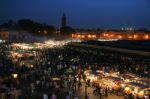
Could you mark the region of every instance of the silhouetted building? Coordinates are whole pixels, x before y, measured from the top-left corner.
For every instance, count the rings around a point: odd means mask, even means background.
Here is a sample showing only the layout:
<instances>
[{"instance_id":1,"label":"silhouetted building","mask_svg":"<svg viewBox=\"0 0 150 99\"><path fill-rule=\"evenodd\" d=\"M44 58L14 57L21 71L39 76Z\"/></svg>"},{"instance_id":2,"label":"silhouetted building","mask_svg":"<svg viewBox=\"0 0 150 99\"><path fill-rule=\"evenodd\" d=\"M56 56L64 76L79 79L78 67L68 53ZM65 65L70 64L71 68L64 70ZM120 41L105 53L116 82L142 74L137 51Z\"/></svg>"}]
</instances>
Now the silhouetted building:
<instances>
[{"instance_id":1,"label":"silhouetted building","mask_svg":"<svg viewBox=\"0 0 150 99\"><path fill-rule=\"evenodd\" d=\"M73 30L70 26L67 25L67 19L65 13L63 13L61 22L62 26L61 25L60 32L65 35L66 35L70 34L74 32L74 28Z\"/></svg>"},{"instance_id":2,"label":"silhouetted building","mask_svg":"<svg viewBox=\"0 0 150 99\"><path fill-rule=\"evenodd\" d=\"M66 27L67 25L67 23L66 20L67 22L66 17L65 13L63 13L62 18L62 27Z\"/></svg>"}]
</instances>

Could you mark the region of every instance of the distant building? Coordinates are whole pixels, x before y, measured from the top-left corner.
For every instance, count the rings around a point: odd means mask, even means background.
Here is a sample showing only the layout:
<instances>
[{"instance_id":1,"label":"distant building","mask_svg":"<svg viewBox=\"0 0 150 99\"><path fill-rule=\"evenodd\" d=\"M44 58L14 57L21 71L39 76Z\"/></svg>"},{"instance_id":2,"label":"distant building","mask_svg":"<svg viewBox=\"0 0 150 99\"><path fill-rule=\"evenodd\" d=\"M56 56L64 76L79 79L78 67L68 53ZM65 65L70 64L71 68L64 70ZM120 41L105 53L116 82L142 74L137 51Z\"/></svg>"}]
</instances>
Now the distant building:
<instances>
[{"instance_id":1,"label":"distant building","mask_svg":"<svg viewBox=\"0 0 150 99\"><path fill-rule=\"evenodd\" d=\"M0 31L0 39L1 39L5 40L9 38L9 32L7 31Z\"/></svg>"},{"instance_id":2,"label":"distant building","mask_svg":"<svg viewBox=\"0 0 150 99\"><path fill-rule=\"evenodd\" d=\"M62 27L66 27L67 25L67 21L65 13L63 13L62 18L61 22L62 20L61 24L62 22Z\"/></svg>"},{"instance_id":3,"label":"distant building","mask_svg":"<svg viewBox=\"0 0 150 99\"><path fill-rule=\"evenodd\" d=\"M32 36L27 32L22 30L18 31L13 30L15 31L9 30L4 30L2 31L1 29L0 34L0 40L4 40L14 42L23 42L32 41L33 37L34 36Z\"/></svg>"},{"instance_id":4,"label":"distant building","mask_svg":"<svg viewBox=\"0 0 150 99\"><path fill-rule=\"evenodd\" d=\"M150 38L150 34L145 32L137 31L136 32L132 31L131 32L125 31L117 31L119 32L113 31L105 31L107 32L103 32L100 36L101 38L108 39L113 39L128 40L149 40Z\"/></svg>"},{"instance_id":5,"label":"distant building","mask_svg":"<svg viewBox=\"0 0 150 99\"><path fill-rule=\"evenodd\" d=\"M85 39L89 40L90 39L95 39L93 40L100 39L111 39L126 40L150 40L150 33L139 31L129 31L131 32L125 31L105 31L101 33L97 34L99 33L94 32L90 32L84 31L86 32L77 32L72 34L72 38Z\"/></svg>"}]
</instances>

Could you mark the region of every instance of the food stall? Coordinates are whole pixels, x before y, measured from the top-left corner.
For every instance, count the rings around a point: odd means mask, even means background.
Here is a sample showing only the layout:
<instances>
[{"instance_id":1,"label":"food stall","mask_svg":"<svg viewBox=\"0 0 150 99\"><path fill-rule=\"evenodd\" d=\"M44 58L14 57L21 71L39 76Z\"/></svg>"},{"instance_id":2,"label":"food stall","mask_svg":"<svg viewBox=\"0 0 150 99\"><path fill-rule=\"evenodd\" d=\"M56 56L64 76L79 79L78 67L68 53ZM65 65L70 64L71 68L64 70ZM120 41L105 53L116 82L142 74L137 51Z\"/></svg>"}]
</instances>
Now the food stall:
<instances>
[{"instance_id":1,"label":"food stall","mask_svg":"<svg viewBox=\"0 0 150 99\"><path fill-rule=\"evenodd\" d=\"M118 78L120 77L115 77L109 76L105 78L104 77L105 81L109 81L108 86L110 86L115 90L119 90L121 87L121 83L123 82L122 79Z\"/></svg>"},{"instance_id":2,"label":"food stall","mask_svg":"<svg viewBox=\"0 0 150 99\"><path fill-rule=\"evenodd\" d=\"M90 82L97 81L95 80L100 80L102 75L100 72L96 71L87 70L83 73L86 75L86 80L90 80Z\"/></svg>"},{"instance_id":3,"label":"food stall","mask_svg":"<svg viewBox=\"0 0 150 99\"><path fill-rule=\"evenodd\" d=\"M128 94L129 93L135 94L137 97L142 98L144 97L146 90L148 87L147 85L141 84L134 82L131 82L127 83L125 88L124 91L124 92Z\"/></svg>"},{"instance_id":4,"label":"food stall","mask_svg":"<svg viewBox=\"0 0 150 99\"><path fill-rule=\"evenodd\" d=\"M120 78L124 80L126 83L130 82L134 82L140 79L140 77L134 74L130 73L126 73L124 74L120 74Z\"/></svg>"}]
</instances>

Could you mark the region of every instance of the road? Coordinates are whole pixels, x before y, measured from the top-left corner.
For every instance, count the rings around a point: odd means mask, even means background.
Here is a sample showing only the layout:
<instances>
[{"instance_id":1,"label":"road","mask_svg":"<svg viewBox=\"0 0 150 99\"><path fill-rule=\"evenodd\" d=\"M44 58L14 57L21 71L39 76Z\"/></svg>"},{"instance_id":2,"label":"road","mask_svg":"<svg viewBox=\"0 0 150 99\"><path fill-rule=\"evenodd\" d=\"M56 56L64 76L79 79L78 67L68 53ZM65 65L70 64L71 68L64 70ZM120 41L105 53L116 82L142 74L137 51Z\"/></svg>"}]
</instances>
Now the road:
<instances>
[{"instance_id":1,"label":"road","mask_svg":"<svg viewBox=\"0 0 150 99\"><path fill-rule=\"evenodd\" d=\"M89 93L90 99L119 99L123 99L123 97L114 95L114 94L107 96L109 97L103 96L102 97L102 98L99 97L99 95L94 95L93 92L94 89L90 87L87 88L87 93ZM84 85L85 87L84 83L81 89L77 91L77 96L78 94L79 99L85 99L85 89Z\"/></svg>"},{"instance_id":2,"label":"road","mask_svg":"<svg viewBox=\"0 0 150 99\"><path fill-rule=\"evenodd\" d=\"M133 50L120 48L112 47L103 46L95 45L82 44L76 43L71 43L67 45L78 47L83 47L90 48L103 49L107 50L120 52L127 53L135 54L143 56L150 56L150 52L146 52L137 50Z\"/></svg>"}]
</instances>

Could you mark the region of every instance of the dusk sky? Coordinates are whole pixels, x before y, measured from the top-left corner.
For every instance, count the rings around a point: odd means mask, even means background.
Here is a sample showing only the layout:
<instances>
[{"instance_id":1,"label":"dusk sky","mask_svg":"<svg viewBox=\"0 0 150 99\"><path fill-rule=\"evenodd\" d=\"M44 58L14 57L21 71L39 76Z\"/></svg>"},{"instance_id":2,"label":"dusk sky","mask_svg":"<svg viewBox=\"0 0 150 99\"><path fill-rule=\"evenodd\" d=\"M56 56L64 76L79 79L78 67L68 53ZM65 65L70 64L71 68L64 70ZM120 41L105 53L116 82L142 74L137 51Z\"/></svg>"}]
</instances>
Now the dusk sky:
<instances>
[{"instance_id":1,"label":"dusk sky","mask_svg":"<svg viewBox=\"0 0 150 99\"><path fill-rule=\"evenodd\" d=\"M67 22L69 26L76 28L114 28L129 27L142 28L146 28L150 29L150 0L0 0L0 23L6 22L10 19L17 20L23 18L29 18L35 21L49 23L47 24L53 25L59 27L61 23L61 17L63 12L65 12L67 17Z\"/></svg>"}]
</instances>

